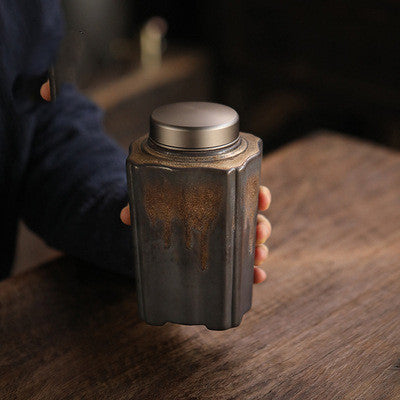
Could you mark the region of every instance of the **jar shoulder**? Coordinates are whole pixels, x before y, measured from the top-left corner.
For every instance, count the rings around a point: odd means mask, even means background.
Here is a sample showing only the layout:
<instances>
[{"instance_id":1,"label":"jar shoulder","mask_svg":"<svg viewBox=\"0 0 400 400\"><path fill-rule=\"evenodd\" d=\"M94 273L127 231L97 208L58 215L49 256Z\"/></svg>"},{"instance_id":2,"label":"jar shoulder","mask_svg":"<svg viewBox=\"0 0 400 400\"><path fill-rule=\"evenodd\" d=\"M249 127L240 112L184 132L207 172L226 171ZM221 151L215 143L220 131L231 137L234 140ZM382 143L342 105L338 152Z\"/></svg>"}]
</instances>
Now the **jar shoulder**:
<instances>
[{"instance_id":1,"label":"jar shoulder","mask_svg":"<svg viewBox=\"0 0 400 400\"><path fill-rule=\"evenodd\" d=\"M249 133L240 132L240 144L231 150L218 152L198 152L194 153L186 152L165 151L159 152L146 146L147 137L149 136L145 135L133 142L132 142L127 160L127 166L145 167L146 166L156 166L174 168L204 168L228 170L235 168L243 167L248 162L252 159L262 156L262 140L258 137Z\"/></svg>"}]
</instances>

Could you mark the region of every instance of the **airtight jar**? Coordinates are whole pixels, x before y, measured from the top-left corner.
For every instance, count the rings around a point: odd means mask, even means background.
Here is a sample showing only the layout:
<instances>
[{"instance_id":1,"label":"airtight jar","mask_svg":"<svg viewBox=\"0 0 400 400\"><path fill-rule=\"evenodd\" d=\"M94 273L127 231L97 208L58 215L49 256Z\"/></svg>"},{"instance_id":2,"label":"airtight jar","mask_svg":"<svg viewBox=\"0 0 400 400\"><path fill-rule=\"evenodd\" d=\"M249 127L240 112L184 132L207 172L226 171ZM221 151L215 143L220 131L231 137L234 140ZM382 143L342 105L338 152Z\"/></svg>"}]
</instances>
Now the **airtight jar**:
<instances>
[{"instance_id":1,"label":"airtight jar","mask_svg":"<svg viewBox=\"0 0 400 400\"><path fill-rule=\"evenodd\" d=\"M140 316L149 324L161 325L167 322L192 325L201 324L210 329L221 330L239 326L244 313L251 308L259 181L262 151L262 140L250 134L239 132L239 116L232 108L219 104L203 102L185 102L162 106L153 111L150 120L150 133L132 143L127 161L127 171L133 238L135 272Z\"/></svg>"}]
</instances>

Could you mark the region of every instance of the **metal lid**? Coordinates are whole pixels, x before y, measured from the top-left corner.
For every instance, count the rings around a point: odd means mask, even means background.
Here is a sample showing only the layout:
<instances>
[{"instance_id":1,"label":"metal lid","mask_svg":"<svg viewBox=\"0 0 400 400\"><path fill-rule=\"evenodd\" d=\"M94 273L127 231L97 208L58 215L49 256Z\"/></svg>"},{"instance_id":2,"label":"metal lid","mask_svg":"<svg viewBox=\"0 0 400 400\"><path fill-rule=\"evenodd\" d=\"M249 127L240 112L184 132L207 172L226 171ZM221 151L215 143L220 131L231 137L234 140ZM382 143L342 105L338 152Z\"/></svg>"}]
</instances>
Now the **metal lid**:
<instances>
[{"instance_id":1,"label":"metal lid","mask_svg":"<svg viewBox=\"0 0 400 400\"><path fill-rule=\"evenodd\" d=\"M153 111L150 118L150 138L161 146L169 148L185 150L203 150L228 146L237 140L239 136L239 117L236 111L227 106L219 104L206 102L182 102L161 106Z\"/></svg>"}]
</instances>

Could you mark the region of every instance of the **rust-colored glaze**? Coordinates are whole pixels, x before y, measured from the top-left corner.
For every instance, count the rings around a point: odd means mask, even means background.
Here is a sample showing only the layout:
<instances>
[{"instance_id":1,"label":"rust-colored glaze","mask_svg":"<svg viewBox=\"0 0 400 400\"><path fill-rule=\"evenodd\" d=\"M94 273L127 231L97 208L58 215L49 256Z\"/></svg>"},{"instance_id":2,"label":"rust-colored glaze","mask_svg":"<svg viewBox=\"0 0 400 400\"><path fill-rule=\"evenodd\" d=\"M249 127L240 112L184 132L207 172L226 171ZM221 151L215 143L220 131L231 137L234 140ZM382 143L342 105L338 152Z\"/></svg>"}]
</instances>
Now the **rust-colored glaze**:
<instances>
[{"instance_id":1,"label":"rust-colored glaze","mask_svg":"<svg viewBox=\"0 0 400 400\"><path fill-rule=\"evenodd\" d=\"M172 221L175 216L175 208L170 205L176 203L178 197L176 192L166 180L159 185L146 185L144 192L144 204L146 212L153 226L155 226L158 221L162 221L162 228L163 232L162 235L165 248L169 248L171 243L171 231Z\"/></svg>"},{"instance_id":2,"label":"rust-colored glaze","mask_svg":"<svg viewBox=\"0 0 400 400\"><path fill-rule=\"evenodd\" d=\"M162 181L145 185L144 190L144 205L146 213L153 227L156 227L158 222L162 222L163 238L165 248L169 248L171 244L172 227L173 223L179 223L184 230L185 234L185 245L187 249L192 249L195 237L199 235L200 259L201 270L207 269L209 238L220 210L222 197L222 192L220 187L215 184L204 182L198 182L194 184L175 185L164 178Z\"/></svg>"},{"instance_id":3,"label":"rust-colored glaze","mask_svg":"<svg viewBox=\"0 0 400 400\"><path fill-rule=\"evenodd\" d=\"M258 153L258 142L253 135L246 133L241 133L241 141L238 147L231 151L221 154L217 153L213 155L196 156L195 158L189 158L183 154L158 151L148 146L147 141L147 135L140 138L131 144L130 153L128 159L139 165L162 165L163 167L198 168L209 168L225 170L239 167L248 162L250 157Z\"/></svg>"},{"instance_id":4,"label":"rust-colored glaze","mask_svg":"<svg viewBox=\"0 0 400 400\"><path fill-rule=\"evenodd\" d=\"M245 222L245 228L249 233L249 240L248 245L249 253L252 252L255 244L255 240L256 232L255 233L256 225L254 219L254 214L257 208L258 203L259 183L259 176L255 175L248 178L246 185L244 204Z\"/></svg>"}]
</instances>

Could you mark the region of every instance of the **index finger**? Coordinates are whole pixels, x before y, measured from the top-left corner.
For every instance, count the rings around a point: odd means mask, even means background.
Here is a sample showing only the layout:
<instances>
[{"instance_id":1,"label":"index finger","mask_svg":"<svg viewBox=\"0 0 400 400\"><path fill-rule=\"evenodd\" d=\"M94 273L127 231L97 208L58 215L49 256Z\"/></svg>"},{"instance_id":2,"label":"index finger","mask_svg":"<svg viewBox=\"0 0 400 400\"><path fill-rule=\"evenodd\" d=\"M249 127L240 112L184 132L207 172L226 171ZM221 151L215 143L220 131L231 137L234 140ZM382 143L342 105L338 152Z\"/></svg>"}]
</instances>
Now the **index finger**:
<instances>
[{"instance_id":1,"label":"index finger","mask_svg":"<svg viewBox=\"0 0 400 400\"><path fill-rule=\"evenodd\" d=\"M268 209L270 205L271 201L271 194L269 190L266 186L260 186L259 192L258 207L259 211L264 211Z\"/></svg>"}]
</instances>

